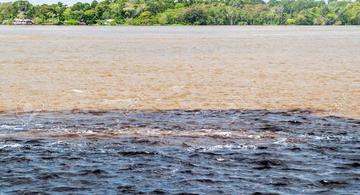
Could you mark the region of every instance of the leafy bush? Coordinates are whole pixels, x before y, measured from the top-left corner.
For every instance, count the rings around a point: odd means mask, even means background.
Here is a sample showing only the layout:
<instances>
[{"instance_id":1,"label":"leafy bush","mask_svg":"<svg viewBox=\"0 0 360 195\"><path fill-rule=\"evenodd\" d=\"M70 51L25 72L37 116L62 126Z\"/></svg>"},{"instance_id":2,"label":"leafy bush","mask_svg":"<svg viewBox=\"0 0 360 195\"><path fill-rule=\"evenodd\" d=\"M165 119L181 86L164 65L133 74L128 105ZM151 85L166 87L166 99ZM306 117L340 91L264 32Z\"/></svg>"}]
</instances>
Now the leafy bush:
<instances>
[{"instance_id":1,"label":"leafy bush","mask_svg":"<svg viewBox=\"0 0 360 195\"><path fill-rule=\"evenodd\" d=\"M288 20L287 18L286 24L291 25L292 25L296 24L296 20L291 18L289 18Z\"/></svg>"},{"instance_id":2,"label":"leafy bush","mask_svg":"<svg viewBox=\"0 0 360 195\"><path fill-rule=\"evenodd\" d=\"M70 20L65 20L64 24L67 25L79 25L79 21L74 19L68 19Z\"/></svg>"}]
</instances>

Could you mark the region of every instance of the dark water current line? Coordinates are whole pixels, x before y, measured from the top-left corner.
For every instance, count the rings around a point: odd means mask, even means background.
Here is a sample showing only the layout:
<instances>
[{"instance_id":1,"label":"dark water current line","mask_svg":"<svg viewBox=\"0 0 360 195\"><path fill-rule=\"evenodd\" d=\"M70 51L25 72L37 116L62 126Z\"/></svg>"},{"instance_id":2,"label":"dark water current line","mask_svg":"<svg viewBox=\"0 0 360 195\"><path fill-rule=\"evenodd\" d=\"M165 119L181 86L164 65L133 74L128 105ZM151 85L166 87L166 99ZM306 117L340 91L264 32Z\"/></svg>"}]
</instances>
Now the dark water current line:
<instances>
[{"instance_id":1,"label":"dark water current line","mask_svg":"<svg viewBox=\"0 0 360 195\"><path fill-rule=\"evenodd\" d=\"M167 111L119 111L76 113L72 112L56 113L33 113L18 115L0 114L0 194L60 194L64 193L85 194L227 194L356 194L360 191L360 120L330 116L326 117L315 116L308 112L300 111L285 111L273 112L265 110L171 110Z\"/></svg>"}]
</instances>

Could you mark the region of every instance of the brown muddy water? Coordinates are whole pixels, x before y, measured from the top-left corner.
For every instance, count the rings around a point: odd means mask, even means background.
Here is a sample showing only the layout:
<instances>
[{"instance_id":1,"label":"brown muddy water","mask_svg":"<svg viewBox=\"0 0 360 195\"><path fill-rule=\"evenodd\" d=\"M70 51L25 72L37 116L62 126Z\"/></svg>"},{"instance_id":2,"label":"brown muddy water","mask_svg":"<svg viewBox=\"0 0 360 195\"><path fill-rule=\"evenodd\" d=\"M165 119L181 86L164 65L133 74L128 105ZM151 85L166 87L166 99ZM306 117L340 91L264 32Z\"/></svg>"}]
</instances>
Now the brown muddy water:
<instances>
[{"instance_id":1,"label":"brown muddy water","mask_svg":"<svg viewBox=\"0 0 360 195\"><path fill-rule=\"evenodd\" d=\"M232 194L355 194L359 192L360 172L360 54L360 28L356 27L145 27L56 27L50 26L16 27L0 26L0 194Z\"/></svg>"}]
</instances>

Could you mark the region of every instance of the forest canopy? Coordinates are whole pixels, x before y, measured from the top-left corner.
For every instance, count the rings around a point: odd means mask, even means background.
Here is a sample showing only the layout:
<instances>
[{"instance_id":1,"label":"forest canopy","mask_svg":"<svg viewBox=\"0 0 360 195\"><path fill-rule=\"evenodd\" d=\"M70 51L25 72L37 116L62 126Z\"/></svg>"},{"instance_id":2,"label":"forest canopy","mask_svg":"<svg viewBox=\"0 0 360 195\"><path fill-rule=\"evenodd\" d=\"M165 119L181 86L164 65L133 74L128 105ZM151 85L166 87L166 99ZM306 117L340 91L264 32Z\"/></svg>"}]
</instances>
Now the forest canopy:
<instances>
[{"instance_id":1,"label":"forest canopy","mask_svg":"<svg viewBox=\"0 0 360 195\"><path fill-rule=\"evenodd\" d=\"M95 25L118 25L122 24L131 25L360 25L360 0L352 1L346 1L329 0L328 2L316 0L270 0L266 2L261 0L105 0L99 2L95 0L90 3L85 3L79 2L70 6L64 4L60 2L56 4L49 4L35 5L23 0L13 1L15 2L0 3L0 24L13 24L14 19L28 19L32 20L34 24L45 25L76 25L80 24Z\"/></svg>"}]
</instances>

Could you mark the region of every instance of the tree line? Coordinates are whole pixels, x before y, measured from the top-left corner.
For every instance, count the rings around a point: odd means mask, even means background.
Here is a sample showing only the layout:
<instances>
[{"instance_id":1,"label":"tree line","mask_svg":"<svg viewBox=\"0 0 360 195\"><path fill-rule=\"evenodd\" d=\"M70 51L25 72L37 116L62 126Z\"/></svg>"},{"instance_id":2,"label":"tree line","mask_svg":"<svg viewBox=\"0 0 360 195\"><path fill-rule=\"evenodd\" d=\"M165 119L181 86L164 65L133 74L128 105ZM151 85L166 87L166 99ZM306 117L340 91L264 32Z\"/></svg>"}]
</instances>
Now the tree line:
<instances>
[{"instance_id":1,"label":"tree line","mask_svg":"<svg viewBox=\"0 0 360 195\"><path fill-rule=\"evenodd\" d=\"M34 24L61 25L76 25L80 24L95 25L118 25L122 24L131 25L290 25L294 24L299 25L360 25L360 0L353 1L345 0L330 0L326 2L322 0L270 0L266 2L262 0L105 0L99 2L95 0L90 3L85 3L79 2L70 6L68 6L60 2L56 4L51 4L33 5L27 1L21 0L12 2L0 3L0 24L12 24L15 19L31 19Z\"/></svg>"}]
</instances>

